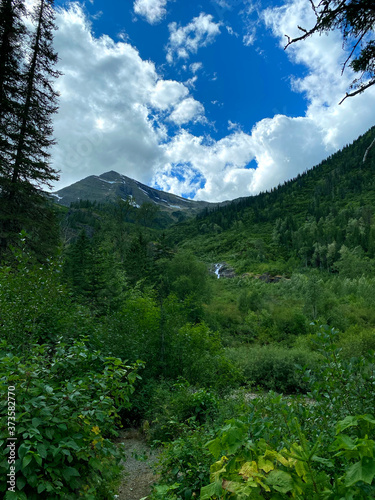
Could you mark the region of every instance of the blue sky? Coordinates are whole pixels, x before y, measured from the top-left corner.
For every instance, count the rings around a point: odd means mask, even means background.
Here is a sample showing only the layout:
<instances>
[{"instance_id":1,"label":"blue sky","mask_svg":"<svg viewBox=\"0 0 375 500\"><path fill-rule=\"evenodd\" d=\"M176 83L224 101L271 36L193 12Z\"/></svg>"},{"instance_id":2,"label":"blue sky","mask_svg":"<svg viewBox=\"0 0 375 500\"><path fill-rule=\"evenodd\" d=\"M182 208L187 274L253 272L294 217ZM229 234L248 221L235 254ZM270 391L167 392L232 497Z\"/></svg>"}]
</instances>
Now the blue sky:
<instances>
[{"instance_id":1,"label":"blue sky","mask_svg":"<svg viewBox=\"0 0 375 500\"><path fill-rule=\"evenodd\" d=\"M287 3L232 0L203 0L193 3L182 0L92 0L82 3L56 2L58 30L55 37L55 45L60 57L59 68L64 74L56 83L60 94L60 110L55 119L55 133L58 143L52 152L53 165L62 171L56 190L89 175L114 170L152 186L191 198L217 201L255 194L272 187L304 171L355 138L373 125L375 88L338 106L353 77L349 69L341 76L341 66L346 56L339 33L309 39L284 51L285 34L296 36L298 25L309 27L314 22L309 0L291 0Z\"/></svg>"}]
</instances>

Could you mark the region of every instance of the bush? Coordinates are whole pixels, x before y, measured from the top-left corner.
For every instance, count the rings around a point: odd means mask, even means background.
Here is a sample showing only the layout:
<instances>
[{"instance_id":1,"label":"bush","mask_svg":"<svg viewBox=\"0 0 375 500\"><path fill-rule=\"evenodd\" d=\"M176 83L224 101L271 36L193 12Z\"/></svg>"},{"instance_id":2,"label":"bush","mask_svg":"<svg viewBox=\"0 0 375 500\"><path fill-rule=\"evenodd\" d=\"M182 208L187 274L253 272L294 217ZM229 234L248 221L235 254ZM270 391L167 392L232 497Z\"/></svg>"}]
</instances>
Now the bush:
<instances>
[{"instance_id":1,"label":"bush","mask_svg":"<svg viewBox=\"0 0 375 500\"><path fill-rule=\"evenodd\" d=\"M0 266L0 337L21 350L27 350L28 346L34 343L55 343L58 337L68 340L74 331L76 336L95 333L95 325L87 309L72 302L69 294L64 286L60 282L61 266L56 262L51 262L42 265L30 262L28 254L19 252L14 255L15 260L14 267Z\"/></svg>"},{"instance_id":2,"label":"bush","mask_svg":"<svg viewBox=\"0 0 375 500\"><path fill-rule=\"evenodd\" d=\"M118 358L103 358L99 352L89 350L84 341L76 341L70 346L58 343L54 352L48 345L32 345L28 354L17 357L14 349L3 341L0 346L0 386L3 394L7 393L9 387L14 387L16 411L15 426L16 450L15 465L17 497L8 492L6 498L17 498L31 500L61 498L74 500L80 497L90 500L99 499L107 500L113 498L117 479L121 471L120 462L124 455L120 448L116 447L109 438L117 435L115 426L119 424L118 411L123 407L130 406L130 398L140 365L127 366ZM8 437L6 399L2 398L0 409L1 413L0 443L3 449L0 464L1 477L6 478L9 471L9 448L4 445ZM6 492L7 486L4 480L0 485L0 491Z\"/></svg>"},{"instance_id":3,"label":"bush","mask_svg":"<svg viewBox=\"0 0 375 500\"><path fill-rule=\"evenodd\" d=\"M171 384L166 382L162 382L155 391L151 398L150 408L145 417L151 422L151 435L152 439L165 442L180 436L186 429L187 425L193 426L202 424L213 417L216 414L218 406L218 399L214 392L203 388L197 388L191 385L185 380L181 378L178 382Z\"/></svg>"},{"instance_id":4,"label":"bush","mask_svg":"<svg viewBox=\"0 0 375 500\"><path fill-rule=\"evenodd\" d=\"M353 357L359 357L365 355L367 355L370 350L375 351L375 329L366 329L357 325L348 328L345 334L340 334L340 338L338 342L338 346L342 349L342 357L346 359Z\"/></svg>"},{"instance_id":5,"label":"bush","mask_svg":"<svg viewBox=\"0 0 375 500\"><path fill-rule=\"evenodd\" d=\"M181 328L171 336L170 340L166 347L166 358L168 366L168 376L175 379L180 375L194 385L199 384L206 387L223 388L233 385L237 382L239 376L239 372L226 356L226 352L222 346L219 334L210 330L204 323L195 325L187 324Z\"/></svg>"},{"instance_id":6,"label":"bush","mask_svg":"<svg viewBox=\"0 0 375 500\"><path fill-rule=\"evenodd\" d=\"M162 481L154 487L150 500L156 500L189 499L198 497L200 488L209 481L209 468L211 461L211 455L205 446L208 437L203 430L196 430L190 432L170 443L165 447L155 471L162 476Z\"/></svg>"},{"instance_id":7,"label":"bush","mask_svg":"<svg viewBox=\"0 0 375 500\"><path fill-rule=\"evenodd\" d=\"M308 387L302 376L301 368L305 366L314 370L319 356L315 353L310 352L295 348L289 349L273 345L245 347L228 350L228 357L242 369L246 381L262 387L267 390L272 390L284 393L306 392Z\"/></svg>"}]
</instances>

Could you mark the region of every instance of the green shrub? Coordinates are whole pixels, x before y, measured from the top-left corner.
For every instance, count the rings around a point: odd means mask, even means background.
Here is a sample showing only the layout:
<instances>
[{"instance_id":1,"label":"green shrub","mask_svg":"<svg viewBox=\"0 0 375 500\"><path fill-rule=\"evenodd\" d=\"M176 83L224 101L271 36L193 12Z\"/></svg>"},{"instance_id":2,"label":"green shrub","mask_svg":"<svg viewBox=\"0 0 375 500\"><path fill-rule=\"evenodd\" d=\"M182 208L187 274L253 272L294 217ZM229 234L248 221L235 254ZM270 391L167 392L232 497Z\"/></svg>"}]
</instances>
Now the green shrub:
<instances>
[{"instance_id":1,"label":"green shrub","mask_svg":"<svg viewBox=\"0 0 375 500\"><path fill-rule=\"evenodd\" d=\"M305 366L313 370L319 357L317 354L300 349L293 348L289 349L274 345L244 347L233 349L228 349L228 357L242 369L246 381L262 387L267 390L272 390L284 393L306 392L308 388L301 372L301 367Z\"/></svg>"},{"instance_id":2,"label":"green shrub","mask_svg":"<svg viewBox=\"0 0 375 500\"><path fill-rule=\"evenodd\" d=\"M370 350L375 351L375 330L363 328L357 325L350 326L345 333L340 334L340 338L337 345L342 349L342 357L346 359L353 357L359 357L368 354Z\"/></svg>"},{"instance_id":3,"label":"green shrub","mask_svg":"<svg viewBox=\"0 0 375 500\"><path fill-rule=\"evenodd\" d=\"M128 366L116 358L104 358L99 352L91 351L83 341L76 341L71 346L57 344L55 351L46 345L31 345L28 355L18 356L13 348L2 341L0 348L0 384L2 394L6 394L9 386L15 387L16 418L15 422L16 452L15 466L16 486L21 499L35 500L55 498L74 499L82 497L88 500L113 498L116 484L121 470L120 463L124 456L120 448L115 446L109 438L117 435L115 427L119 424L118 411L123 407L130 406L130 399L140 363ZM9 437L6 418L6 398L2 398L0 410L1 414L0 442L2 449L0 464L0 472L3 479L0 483L0 491L5 492L7 488L5 477L9 471L7 439ZM7 491L7 499L15 498Z\"/></svg>"},{"instance_id":4,"label":"green shrub","mask_svg":"<svg viewBox=\"0 0 375 500\"><path fill-rule=\"evenodd\" d=\"M284 306L283 308L279 308L272 313L275 319L276 333L277 338L274 339L280 341L286 339L290 336L306 335L308 328L308 322L306 316L300 310L296 309L290 309Z\"/></svg>"},{"instance_id":5,"label":"green shrub","mask_svg":"<svg viewBox=\"0 0 375 500\"><path fill-rule=\"evenodd\" d=\"M327 415L331 418L338 420L349 414L374 413L375 389L375 351L370 351L365 355L344 359L342 355L342 349L338 344L340 335L338 331L325 325L321 325L315 337L316 349L321 354L322 362L318 364L313 372L307 372L305 379L309 384L312 397L317 401L322 409L322 413Z\"/></svg>"},{"instance_id":6,"label":"green shrub","mask_svg":"<svg viewBox=\"0 0 375 500\"><path fill-rule=\"evenodd\" d=\"M27 350L28 346L34 343L55 343L58 338L63 337L64 341L72 337L72 330L75 336L95 334L96 327L88 310L84 307L73 303L67 289L60 283L61 273L61 265L55 261L44 264L30 262L27 254L19 252L14 255L15 260L14 267L4 266L0 267L0 337L21 350Z\"/></svg>"},{"instance_id":7,"label":"green shrub","mask_svg":"<svg viewBox=\"0 0 375 500\"><path fill-rule=\"evenodd\" d=\"M156 468L156 471L162 478L153 490L150 500L156 500L189 499L198 497L200 488L209 482L209 468L211 461L211 455L205 446L208 438L207 434L202 430L195 430L187 433L167 445L161 455L159 463Z\"/></svg>"},{"instance_id":8,"label":"green shrub","mask_svg":"<svg viewBox=\"0 0 375 500\"><path fill-rule=\"evenodd\" d=\"M151 435L152 439L160 441L169 441L181 435L186 429L187 425L199 425L214 417L217 412L218 404L218 399L214 392L203 388L197 388L192 386L185 380L181 378L178 382L171 384L167 382L160 383L151 398L150 408L146 416L151 425Z\"/></svg>"},{"instance_id":9,"label":"green shrub","mask_svg":"<svg viewBox=\"0 0 375 500\"><path fill-rule=\"evenodd\" d=\"M239 376L239 372L226 356L226 352L222 346L220 337L217 332L213 332L203 323L195 325L187 324L171 335L166 343L166 360L168 368L167 374L170 378L175 379L179 376L184 377L191 384L196 385L198 384L206 387L223 388L233 385L237 382Z\"/></svg>"},{"instance_id":10,"label":"green shrub","mask_svg":"<svg viewBox=\"0 0 375 500\"><path fill-rule=\"evenodd\" d=\"M154 377L160 375L160 364L161 352L160 311L155 302L151 297L143 296L135 292L128 297L120 310L107 317L102 319L103 331L102 339L104 342L103 348L108 354L135 362L138 359L142 359L146 364L145 378Z\"/></svg>"}]
</instances>

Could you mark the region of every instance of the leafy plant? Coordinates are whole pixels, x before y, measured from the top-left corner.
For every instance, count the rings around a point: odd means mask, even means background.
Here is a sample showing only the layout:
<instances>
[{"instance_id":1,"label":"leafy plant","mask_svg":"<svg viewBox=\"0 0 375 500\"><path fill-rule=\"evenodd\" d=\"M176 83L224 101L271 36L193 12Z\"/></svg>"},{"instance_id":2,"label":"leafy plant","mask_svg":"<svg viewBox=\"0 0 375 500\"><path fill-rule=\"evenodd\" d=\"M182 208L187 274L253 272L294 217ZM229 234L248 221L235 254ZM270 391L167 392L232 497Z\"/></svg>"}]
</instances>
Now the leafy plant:
<instances>
[{"instance_id":1,"label":"leafy plant","mask_svg":"<svg viewBox=\"0 0 375 500\"><path fill-rule=\"evenodd\" d=\"M143 365L139 362L129 366L117 358L104 357L97 351L91 351L84 340L76 341L70 346L58 343L55 350L47 345L32 345L26 355L17 355L14 348L3 341L0 346L0 383L3 394L9 384L16 388L16 429L17 457L15 461L16 483L19 494L18 498L34 500L54 497L68 499L84 498L88 499L112 499L121 468L120 463L125 454L109 439L117 435L116 428L119 424L118 411L123 407L129 406L134 383L138 376L137 372ZM5 479L9 466L7 454L10 448L4 446L7 436L5 402L4 397L1 403L1 420L0 443L3 449L0 464L1 475ZM5 492L7 485L3 481L0 485L0 491ZM6 499L16 498L10 492L6 492Z\"/></svg>"},{"instance_id":2,"label":"leafy plant","mask_svg":"<svg viewBox=\"0 0 375 500\"><path fill-rule=\"evenodd\" d=\"M356 358L342 359L342 348L338 346L339 338L339 331L324 325L319 328L315 338L316 348L324 360L314 372L308 371L304 379L310 383L312 397L325 409L326 414L335 419L339 419L349 414L373 412L375 396L375 351L369 351L366 355Z\"/></svg>"},{"instance_id":3,"label":"leafy plant","mask_svg":"<svg viewBox=\"0 0 375 500\"><path fill-rule=\"evenodd\" d=\"M246 381L267 390L272 390L284 393L306 393L309 389L308 381L304 379L299 368L303 366L313 371L317 365L319 357L316 353L312 353L303 348L294 348L290 349L276 345L267 345L263 346L243 346L239 348L228 349L228 357L241 368L244 377Z\"/></svg>"},{"instance_id":4,"label":"leafy plant","mask_svg":"<svg viewBox=\"0 0 375 500\"><path fill-rule=\"evenodd\" d=\"M320 457L321 445L319 439L312 444L308 442L297 420L293 421L299 440L280 450L271 447L262 439L255 442L249 439L249 425L237 420L229 421L216 438L208 443L207 447L216 458L222 457L211 466L211 483L201 489L200 500L208 500L214 498L250 499L273 498L317 499L368 498L375 492L375 442L368 437L368 432L374 435L375 419L369 415L349 417L337 423L336 430L336 439L330 448L331 454L329 458ZM342 432L349 429L358 436L354 437Z\"/></svg>"},{"instance_id":5,"label":"leafy plant","mask_svg":"<svg viewBox=\"0 0 375 500\"><path fill-rule=\"evenodd\" d=\"M214 392L207 389L194 387L181 377L176 383L172 384L166 382L159 384L151 398L152 402L146 416L149 420L151 424L151 435L152 439L165 442L170 441L182 435L190 428L194 428L203 423L211 419L216 415L218 406L218 399Z\"/></svg>"}]
</instances>

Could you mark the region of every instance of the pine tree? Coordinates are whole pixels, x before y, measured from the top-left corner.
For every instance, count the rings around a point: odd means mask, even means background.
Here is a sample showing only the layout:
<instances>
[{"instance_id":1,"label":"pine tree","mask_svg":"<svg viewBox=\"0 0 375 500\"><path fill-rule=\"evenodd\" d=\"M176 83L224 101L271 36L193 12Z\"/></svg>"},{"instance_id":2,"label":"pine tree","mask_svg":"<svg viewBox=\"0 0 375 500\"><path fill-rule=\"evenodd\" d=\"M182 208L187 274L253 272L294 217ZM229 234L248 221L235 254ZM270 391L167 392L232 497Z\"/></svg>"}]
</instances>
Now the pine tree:
<instances>
[{"instance_id":1,"label":"pine tree","mask_svg":"<svg viewBox=\"0 0 375 500\"><path fill-rule=\"evenodd\" d=\"M9 151L1 165L1 194L0 219L2 223L1 244L3 251L21 229L26 229L38 238L45 232L45 227L51 223L51 211L41 190L45 186L50 186L51 182L58 179L57 171L51 168L49 148L54 144L53 135L52 116L57 110L57 94L52 85L54 80L60 73L54 70L58 55L53 51L53 32L56 27L54 23L55 15L53 8L53 0L40 0L31 15L36 30L29 34L30 45L24 48L23 58L24 62L21 72L19 68L21 64L18 54L19 41L23 35L21 30L15 31L17 23L21 23L20 15L16 16L22 10L17 6L23 4L18 0L12 2L5 0L2 4L2 15L12 11L14 16L13 41L13 52L8 57L9 72L4 78L3 89L7 84L17 95L17 106L10 108L8 112L11 116L12 130L4 130L2 138L9 143ZM12 80L11 67L19 78L17 82ZM6 15L1 20L1 25L6 26ZM6 46L2 43L1 51L6 52Z\"/></svg>"},{"instance_id":2,"label":"pine tree","mask_svg":"<svg viewBox=\"0 0 375 500\"><path fill-rule=\"evenodd\" d=\"M11 133L10 122L12 123L19 107L21 84L21 61L22 57L21 44L24 40L26 29L22 21L22 16L26 14L23 0L2 0L0 7L0 140L2 157L0 159L2 166L5 149L8 144Z\"/></svg>"},{"instance_id":3,"label":"pine tree","mask_svg":"<svg viewBox=\"0 0 375 500\"><path fill-rule=\"evenodd\" d=\"M26 13L23 1L2 0L0 7L0 145L1 203L0 220L4 233L5 226L10 226L7 220L8 206L5 202L5 196L9 190L11 165L14 160L15 146L15 136L17 129L23 90L22 59L23 54L20 46L25 40L26 29L22 21L22 17ZM1 233L2 246L5 246L5 235Z\"/></svg>"}]
</instances>

